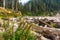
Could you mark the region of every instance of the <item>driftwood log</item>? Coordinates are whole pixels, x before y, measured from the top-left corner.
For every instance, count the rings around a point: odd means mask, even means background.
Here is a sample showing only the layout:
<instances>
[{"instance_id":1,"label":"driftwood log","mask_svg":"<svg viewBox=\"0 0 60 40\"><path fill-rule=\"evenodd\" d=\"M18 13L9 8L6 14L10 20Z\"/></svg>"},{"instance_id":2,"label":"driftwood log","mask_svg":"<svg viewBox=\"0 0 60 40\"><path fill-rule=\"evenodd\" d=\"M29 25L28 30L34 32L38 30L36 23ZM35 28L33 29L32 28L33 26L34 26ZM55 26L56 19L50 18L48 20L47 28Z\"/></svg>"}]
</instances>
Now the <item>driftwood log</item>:
<instances>
[{"instance_id":1,"label":"driftwood log","mask_svg":"<svg viewBox=\"0 0 60 40\"><path fill-rule=\"evenodd\" d=\"M34 31L37 33L41 34L45 37L52 40L60 40L60 29L55 28L51 28L47 27L46 28L37 26L34 26L31 28L33 32Z\"/></svg>"},{"instance_id":2,"label":"driftwood log","mask_svg":"<svg viewBox=\"0 0 60 40\"><path fill-rule=\"evenodd\" d=\"M39 22L44 24L48 26L49 27L41 27L34 25L36 26L33 25L31 29L33 31L39 34L41 34L46 38L52 40L60 40L60 29L56 28L51 28L53 27L49 24L41 20L37 20L37 21L39 24ZM36 20L34 21L35 23L36 21ZM37 36L38 36L38 35L37 34ZM39 37L40 37L40 36L39 35Z\"/></svg>"},{"instance_id":3,"label":"driftwood log","mask_svg":"<svg viewBox=\"0 0 60 40\"><path fill-rule=\"evenodd\" d=\"M40 20L39 19L39 24L41 22L42 23L48 26L48 27L52 27L52 26L44 21Z\"/></svg>"}]
</instances>

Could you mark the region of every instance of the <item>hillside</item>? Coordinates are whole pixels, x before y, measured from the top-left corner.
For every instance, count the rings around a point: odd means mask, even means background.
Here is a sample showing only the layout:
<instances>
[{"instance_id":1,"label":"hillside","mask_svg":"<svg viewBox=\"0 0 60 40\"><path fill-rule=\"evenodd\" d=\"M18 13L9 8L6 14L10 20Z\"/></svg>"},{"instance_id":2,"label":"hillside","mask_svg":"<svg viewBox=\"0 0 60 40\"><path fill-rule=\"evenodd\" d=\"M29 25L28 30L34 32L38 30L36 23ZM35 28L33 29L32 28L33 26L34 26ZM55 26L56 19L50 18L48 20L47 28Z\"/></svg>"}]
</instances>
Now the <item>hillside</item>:
<instances>
[{"instance_id":1,"label":"hillside","mask_svg":"<svg viewBox=\"0 0 60 40\"><path fill-rule=\"evenodd\" d=\"M41 15L43 12L45 16L45 14L51 15L51 11L54 15L55 13L53 12L57 12L60 11L60 0L31 0L23 6L22 11L27 12L32 12L34 16L35 14L37 17L37 15ZM39 14L37 14L37 13L38 13Z\"/></svg>"},{"instance_id":2,"label":"hillside","mask_svg":"<svg viewBox=\"0 0 60 40\"><path fill-rule=\"evenodd\" d=\"M31 8L35 7L35 9L38 8L36 9L43 10L42 7L46 10L60 10L60 0L33 0L29 1L26 5L30 5L31 2Z\"/></svg>"}]
</instances>

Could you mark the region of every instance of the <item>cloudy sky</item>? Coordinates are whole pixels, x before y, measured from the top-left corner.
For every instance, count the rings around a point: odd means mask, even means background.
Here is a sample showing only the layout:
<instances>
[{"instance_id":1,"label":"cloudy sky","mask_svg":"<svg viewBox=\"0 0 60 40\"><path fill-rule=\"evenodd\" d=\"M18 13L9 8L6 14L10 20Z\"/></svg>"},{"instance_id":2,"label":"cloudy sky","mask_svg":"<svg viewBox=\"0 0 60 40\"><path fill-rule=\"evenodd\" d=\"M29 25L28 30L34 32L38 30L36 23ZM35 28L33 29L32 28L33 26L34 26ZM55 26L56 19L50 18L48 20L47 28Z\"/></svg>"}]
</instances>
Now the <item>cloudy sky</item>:
<instances>
[{"instance_id":1,"label":"cloudy sky","mask_svg":"<svg viewBox=\"0 0 60 40\"><path fill-rule=\"evenodd\" d=\"M22 0L18 1L23 3L21 4L23 4L29 1L30 0Z\"/></svg>"}]
</instances>

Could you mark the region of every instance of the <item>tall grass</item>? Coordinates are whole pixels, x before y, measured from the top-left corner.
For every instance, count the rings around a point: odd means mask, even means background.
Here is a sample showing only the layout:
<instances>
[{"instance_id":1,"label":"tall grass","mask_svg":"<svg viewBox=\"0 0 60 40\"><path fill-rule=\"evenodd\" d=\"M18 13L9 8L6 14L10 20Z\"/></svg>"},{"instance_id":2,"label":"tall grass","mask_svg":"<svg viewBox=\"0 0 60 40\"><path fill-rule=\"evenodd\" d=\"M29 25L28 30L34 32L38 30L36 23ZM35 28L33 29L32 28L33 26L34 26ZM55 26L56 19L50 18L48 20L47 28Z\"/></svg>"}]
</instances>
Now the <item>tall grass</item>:
<instances>
[{"instance_id":1,"label":"tall grass","mask_svg":"<svg viewBox=\"0 0 60 40\"><path fill-rule=\"evenodd\" d=\"M9 23L8 19L6 23L4 20L4 25L3 26L5 30L6 31L2 33L2 39L0 40L4 39L2 40L36 40L36 36L35 38L34 34L32 34L30 29L32 25L32 24L25 21L24 20L23 18L20 18L19 22L18 27L15 32L14 29L15 31L14 26L14 22L12 22L13 24L12 28L9 24Z\"/></svg>"}]
</instances>

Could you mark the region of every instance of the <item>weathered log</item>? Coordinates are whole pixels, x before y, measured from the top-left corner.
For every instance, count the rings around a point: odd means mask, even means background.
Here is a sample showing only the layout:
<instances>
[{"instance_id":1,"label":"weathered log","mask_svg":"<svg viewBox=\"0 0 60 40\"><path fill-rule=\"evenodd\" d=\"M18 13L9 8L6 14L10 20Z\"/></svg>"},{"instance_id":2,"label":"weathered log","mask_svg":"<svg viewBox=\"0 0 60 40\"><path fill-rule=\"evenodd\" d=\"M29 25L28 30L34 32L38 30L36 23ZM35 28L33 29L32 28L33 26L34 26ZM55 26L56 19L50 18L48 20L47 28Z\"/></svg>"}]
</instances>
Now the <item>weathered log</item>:
<instances>
[{"instance_id":1,"label":"weathered log","mask_svg":"<svg viewBox=\"0 0 60 40\"><path fill-rule=\"evenodd\" d=\"M37 26L33 26L35 27L32 27L32 30L36 32L41 34L47 38L51 39L52 40L60 40L60 29L56 28L51 28L45 27L47 28Z\"/></svg>"},{"instance_id":2,"label":"weathered log","mask_svg":"<svg viewBox=\"0 0 60 40\"><path fill-rule=\"evenodd\" d=\"M32 33L36 36L36 40L51 40L44 37L44 36L40 34L33 31L30 32Z\"/></svg>"},{"instance_id":3,"label":"weathered log","mask_svg":"<svg viewBox=\"0 0 60 40\"><path fill-rule=\"evenodd\" d=\"M48 27L52 27L52 26L44 21L40 20L39 19L39 24L41 22L42 23L48 26Z\"/></svg>"}]
</instances>

